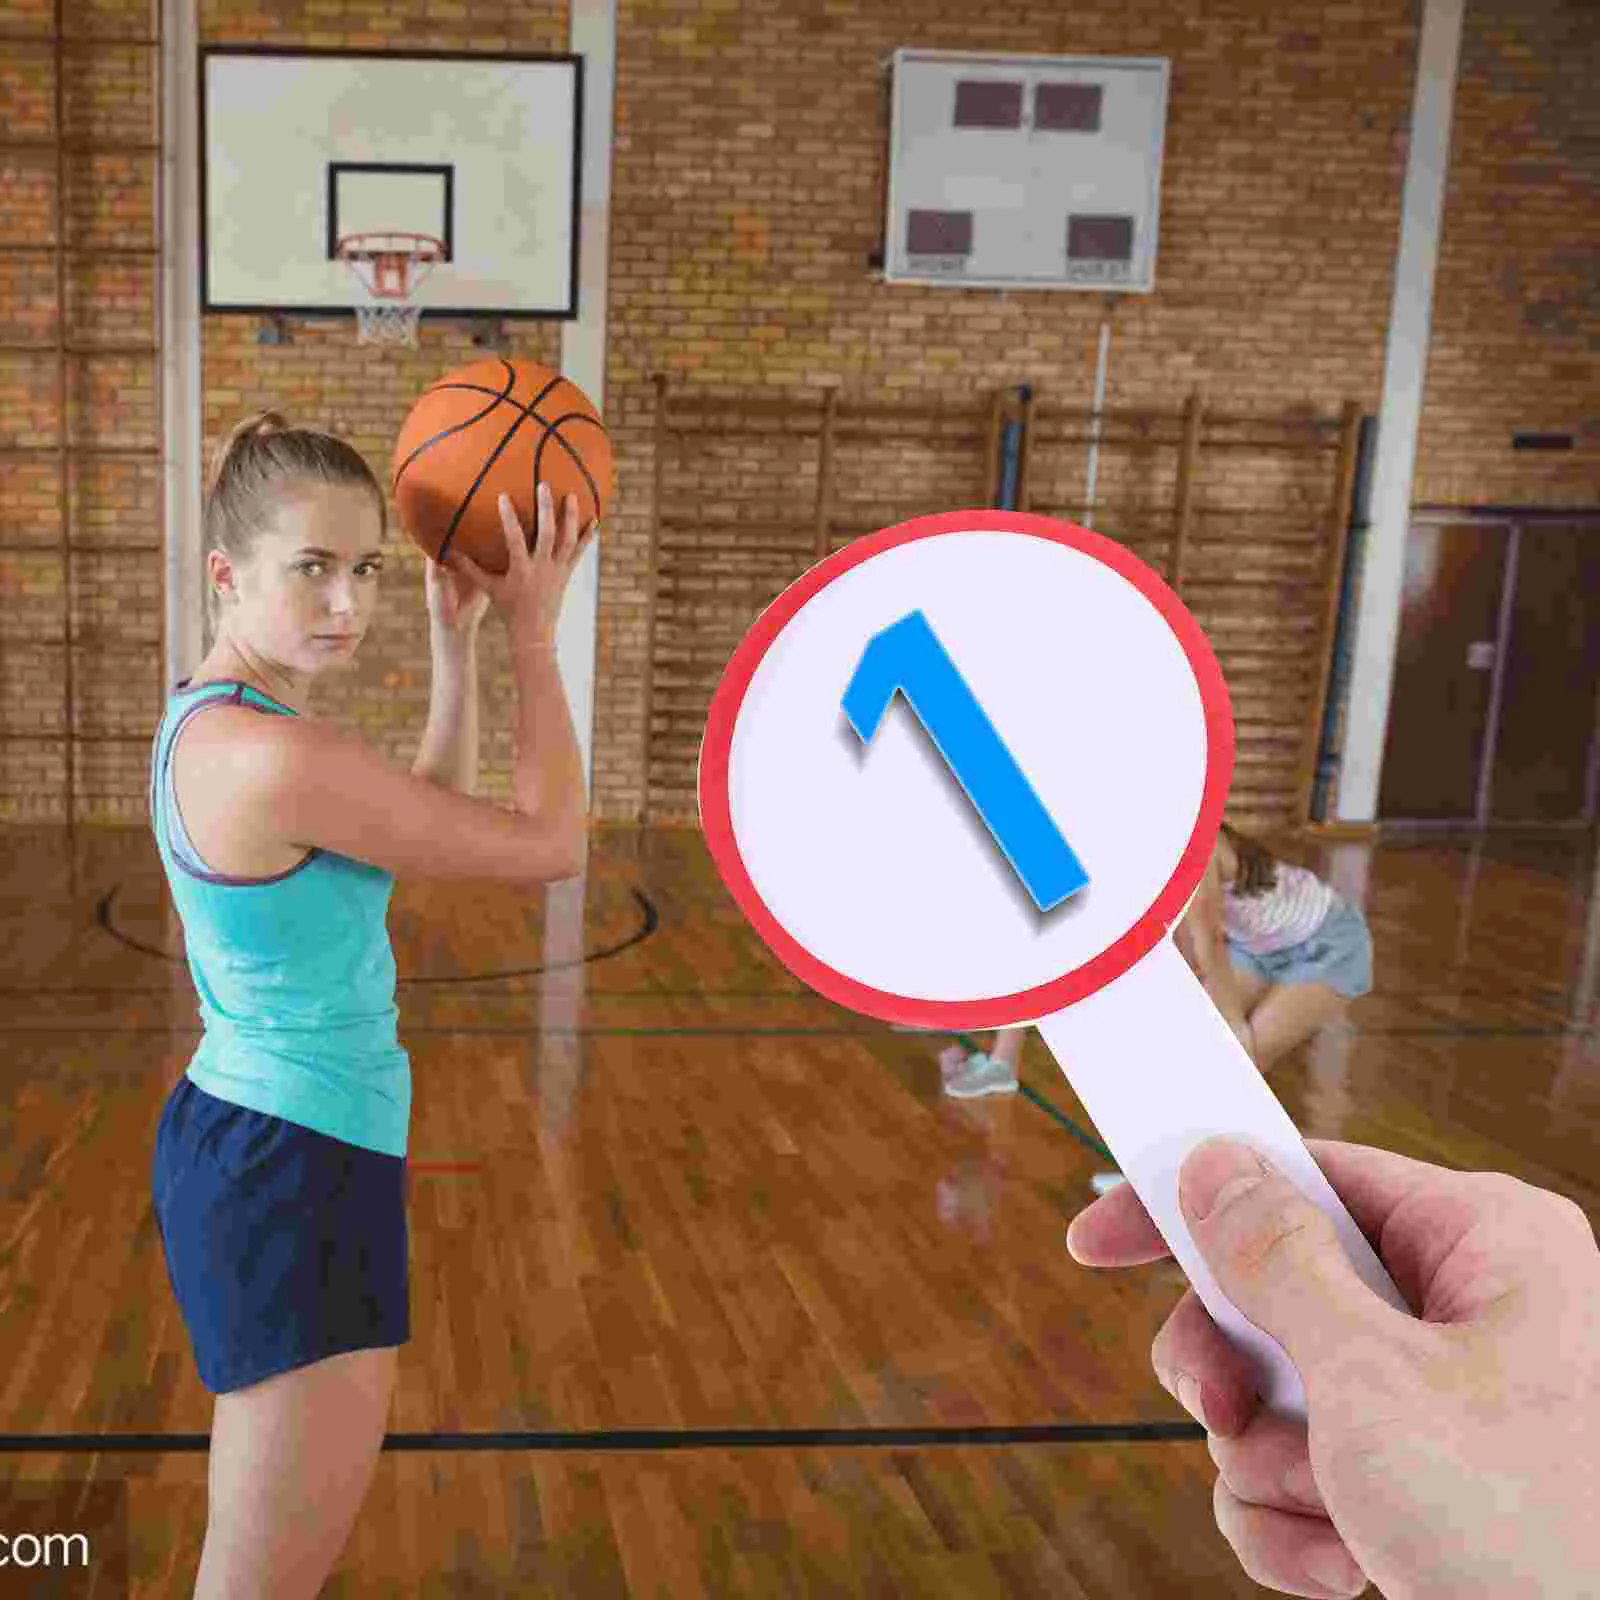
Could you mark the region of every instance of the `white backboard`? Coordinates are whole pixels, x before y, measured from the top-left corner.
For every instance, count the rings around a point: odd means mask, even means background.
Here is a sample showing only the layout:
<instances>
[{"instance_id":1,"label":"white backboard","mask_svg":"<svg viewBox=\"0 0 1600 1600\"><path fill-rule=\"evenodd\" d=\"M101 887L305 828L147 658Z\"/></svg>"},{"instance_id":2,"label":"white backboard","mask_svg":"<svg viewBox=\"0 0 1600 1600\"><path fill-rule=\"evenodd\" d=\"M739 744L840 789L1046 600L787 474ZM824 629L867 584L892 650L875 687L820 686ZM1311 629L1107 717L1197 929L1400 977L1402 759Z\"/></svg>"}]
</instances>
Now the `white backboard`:
<instances>
[{"instance_id":1,"label":"white backboard","mask_svg":"<svg viewBox=\"0 0 1600 1600\"><path fill-rule=\"evenodd\" d=\"M448 254L416 294L425 314L569 318L576 317L582 60L574 56L406 55L219 47L202 50L202 292L205 311L332 313L350 309L364 297L360 284L333 249L340 237L356 232L418 232L443 240Z\"/></svg>"}]
</instances>

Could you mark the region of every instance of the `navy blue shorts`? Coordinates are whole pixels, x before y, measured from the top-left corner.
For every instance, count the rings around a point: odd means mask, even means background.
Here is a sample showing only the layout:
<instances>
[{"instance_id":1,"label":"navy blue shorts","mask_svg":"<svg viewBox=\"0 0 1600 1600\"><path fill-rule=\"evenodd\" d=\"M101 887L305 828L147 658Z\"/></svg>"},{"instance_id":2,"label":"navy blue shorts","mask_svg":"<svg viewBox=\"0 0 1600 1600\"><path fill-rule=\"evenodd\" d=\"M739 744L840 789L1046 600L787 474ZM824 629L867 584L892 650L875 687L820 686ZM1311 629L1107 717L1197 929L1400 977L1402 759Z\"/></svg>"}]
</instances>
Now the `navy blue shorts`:
<instances>
[{"instance_id":1,"label":"navy blue shorts","mask_svg":"<svg viewBox=\"0 0 1600 1600\"><path fill-rule=\"evenodd\" d=\"M203 1384L214 1393L225 1393L342 1352L401 1345L410 1337L405 1161L216 1098L182 1077L169 1095L158 1124L152 1168L152 1194L168 1270Z\"/></svg>"}]
</instances>

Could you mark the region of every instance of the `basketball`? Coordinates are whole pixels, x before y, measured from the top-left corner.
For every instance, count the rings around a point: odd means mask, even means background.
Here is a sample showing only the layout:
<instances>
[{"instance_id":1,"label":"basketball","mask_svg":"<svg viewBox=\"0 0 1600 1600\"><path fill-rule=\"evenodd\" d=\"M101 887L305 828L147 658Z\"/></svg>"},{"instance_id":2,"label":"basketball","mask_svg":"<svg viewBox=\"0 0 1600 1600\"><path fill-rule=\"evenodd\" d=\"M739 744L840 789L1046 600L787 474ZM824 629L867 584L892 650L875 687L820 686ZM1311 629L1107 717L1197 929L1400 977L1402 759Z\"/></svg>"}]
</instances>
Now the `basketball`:
<instances>
[{"instance_id":1,"label":"basketball","mask_svg":"<svg viewBox=\"0 0 1600 1600\"><path fill-rule=\"evenodd\" d=\"M580 530L602 515L615 483L608 433L598 411L578 387L557 373L531 362L492 358L469 364L440 378L417 400L400 431L392 459L392 494L407 535L439 562L456 548L483 569L499 575L507 570L505 537L498 508L499 495L508 493L531 539L536 529L536 485L548 484L558 513L568 493L578 496Z\"/></svg>"}]
</instances>

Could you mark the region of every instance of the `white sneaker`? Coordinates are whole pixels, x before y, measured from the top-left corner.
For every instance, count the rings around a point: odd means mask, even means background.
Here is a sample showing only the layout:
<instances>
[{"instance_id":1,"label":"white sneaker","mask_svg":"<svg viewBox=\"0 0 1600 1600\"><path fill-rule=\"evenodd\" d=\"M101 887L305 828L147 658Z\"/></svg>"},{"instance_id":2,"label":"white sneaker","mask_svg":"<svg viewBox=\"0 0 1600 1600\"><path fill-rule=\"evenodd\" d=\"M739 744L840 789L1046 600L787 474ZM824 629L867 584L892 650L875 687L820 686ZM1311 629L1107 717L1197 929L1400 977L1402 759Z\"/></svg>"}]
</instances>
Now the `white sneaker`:
<instances>
[{"instance_id":1,"label":"white sneaker","mask_svg":"<svg viewBox=\"0 0 1600 1600\"><path fill-rule=\"evenodd\" d=\"M970 1056L963 1070L945 1079L944 1094L956 1099L969 1099L998 1094L1015 1093L1018 1088L1018 1078L1012 1069L1002 1062L996 1062L985 1054L977 1053Z\"/></svg>"}]
</instances>

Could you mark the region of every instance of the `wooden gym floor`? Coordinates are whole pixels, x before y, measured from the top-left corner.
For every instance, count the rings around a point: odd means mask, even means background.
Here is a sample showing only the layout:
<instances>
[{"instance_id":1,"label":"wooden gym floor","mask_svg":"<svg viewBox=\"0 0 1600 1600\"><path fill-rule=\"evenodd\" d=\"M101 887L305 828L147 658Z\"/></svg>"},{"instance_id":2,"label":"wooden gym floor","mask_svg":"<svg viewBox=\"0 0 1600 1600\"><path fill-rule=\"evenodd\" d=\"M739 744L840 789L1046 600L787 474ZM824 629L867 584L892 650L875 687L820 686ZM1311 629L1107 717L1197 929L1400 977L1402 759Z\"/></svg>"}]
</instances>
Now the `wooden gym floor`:
<instances>
[{"instance_id":1,"label":"wooden gym floor","mask_svg":"<svg viewBox=\"0 0 1600 1600\"><path fill-rule=\"evenodd\" d=\"M1211 1522L1211 1462L1197 1430L1152 1379L1148 1345L1182 1286L1171 1265L1097 1275L1070 1262L1062 1236L1099 1166L1081 1108L1035 1038L1023 1057L1024 1095L960 1105L939 1096L934 1041L851 1016L801 990L750 934L716 879L696 832L602 833L586 888L584 958L546 973L542 906L501 887L401 883L390 915L401 972L401 1028L416 1073L411 1192L413 1329L375 1487L329 1596L628 1595L1255 1596ZM151 841L140 831L79 831L72 860L63 831L0 830L0 1041L10 1106L0 1180L0 1525L87 1532L95 1560L59 1588L35 1571L27 1594L187 1596L203 1532L209 1398L197 1381L167 1282L147 1195L151 1139L162 1099L197 1042L195 1002ZM1600 930L1590 836L1459 841L1430 837L1340 848L1369 858L1366 900L1377 947L1377 993L1273 1080L1303 1132L1369 1142L1454 1166L1498 1168L1569 1194L1600 1220L1600 1061L1594 1025Z\"/></svg>"}]
</instances>

